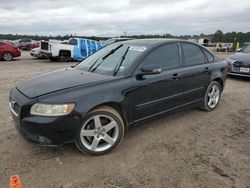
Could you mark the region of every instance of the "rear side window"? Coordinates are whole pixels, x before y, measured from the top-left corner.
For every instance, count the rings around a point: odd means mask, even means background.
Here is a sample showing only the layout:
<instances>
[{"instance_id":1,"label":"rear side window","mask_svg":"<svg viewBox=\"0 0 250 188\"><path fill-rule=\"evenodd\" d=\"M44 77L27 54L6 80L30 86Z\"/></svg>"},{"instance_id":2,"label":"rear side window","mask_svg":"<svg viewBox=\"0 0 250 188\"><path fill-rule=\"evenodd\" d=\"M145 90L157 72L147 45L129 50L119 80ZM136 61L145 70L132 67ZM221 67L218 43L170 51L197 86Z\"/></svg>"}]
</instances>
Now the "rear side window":
<instances>
[{"instance_id":1,"label":"rear side window","mask_svg":"<svg viewBox=\"0 0 250 188\"><path fill-rule=\"evenodd\" d=\"M214 57L208 52L209 51L203 50L207 58L208 62L213 62L214 61Z\"/></svg>"},{"instance_id":2,"label":"rear side window","mask_svg":"<svg viewBox=\"0 0 250 188\"><path fill-rule=\"evenodd\" d=\"M180 60L179 51L177 43L170 43L172 44L167 44L159 47L155 49L144 59L143 63L144 65L148 65L153 64L160 65L163 70L165 70L179 67Z\"/></svg>"},{"instance_id":3,"label":"rear side window","mask_svg":"<svg viewBox=\"0 0 250 188\"><path fill-rule=\"evenodd\" d=\"M185 65L187 66L201 64L206 62L205 59L204 53L202 51L199 46L198 46L194 44L186 43L182 43L183 54Z\"/></svg>"}]
</instances>

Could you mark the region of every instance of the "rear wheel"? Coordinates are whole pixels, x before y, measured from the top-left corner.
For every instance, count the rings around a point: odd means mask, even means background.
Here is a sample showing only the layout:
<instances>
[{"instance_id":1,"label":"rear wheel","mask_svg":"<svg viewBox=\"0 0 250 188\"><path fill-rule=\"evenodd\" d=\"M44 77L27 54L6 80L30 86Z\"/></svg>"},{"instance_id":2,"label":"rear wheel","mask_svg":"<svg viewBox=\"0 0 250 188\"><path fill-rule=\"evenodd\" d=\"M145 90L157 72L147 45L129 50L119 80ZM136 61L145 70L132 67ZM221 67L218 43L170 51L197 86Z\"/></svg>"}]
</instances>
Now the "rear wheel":
<instances>
[{"instance_id":1,"label":"rear wheel","mask_svg":"<svg viewBox=\"0 0 250 188\"><path fill-rule=\"evenodd\" d=\"M5 52L2 57L3 59L3 60L7 61L11 61L13 59L13 55L9 52Z\"/></svg>"},{"instance_id":2,"label":"rear wheel","mask_svg":"<svg viewBox=\"0 0 250 188\"><path fill-rule=\"evenodd\" d=\"M220 84L216 81L212 81L209 85L206 91L206 92L201 109L205 111L210 111L214 110L217 106L219 102L221 95L221 93L222 89Z\"/></svg>"},{"instance_id":3,"label":"rear wheel","mask_svg":"<svg viewBox=\"0 0 250 188\"><path fill-rule=\"evenodd\" d=\"M111 151L119 145L123 138L124 134L124 124L122 119L119 113L111 107L105 106L106 107L101 107L94 110L88 113L85 119L80 127L77 132L76 145L81 152L86 153L92 155L100 155L105 154Z\"/></svg>"}]
</instances>

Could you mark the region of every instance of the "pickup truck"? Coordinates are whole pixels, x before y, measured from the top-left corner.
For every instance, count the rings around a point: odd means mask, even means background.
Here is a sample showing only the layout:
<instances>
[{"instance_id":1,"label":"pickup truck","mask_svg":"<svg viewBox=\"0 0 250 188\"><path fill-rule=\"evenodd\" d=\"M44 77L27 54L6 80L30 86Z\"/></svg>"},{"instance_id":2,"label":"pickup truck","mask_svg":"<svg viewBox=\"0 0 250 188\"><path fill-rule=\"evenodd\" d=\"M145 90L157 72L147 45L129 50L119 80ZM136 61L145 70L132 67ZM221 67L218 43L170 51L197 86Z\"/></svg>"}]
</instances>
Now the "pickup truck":
<instances>
[{"instance_id":1,"label":"pickup truck","mask_svg":"<svg viewBox=\"0 0 250 188\"><path fill-rule=\"evenodd\" d=\"M48 56L49 57L51 61L57 61L57 60L61 61L65 61L72 60L81 61L97 51L102 48L102 45L98 42L97 41L83 38L70 38L67 44L57 43L52 43L44 41L41 42L41 53Z\"/></svg>"}]
</instances>

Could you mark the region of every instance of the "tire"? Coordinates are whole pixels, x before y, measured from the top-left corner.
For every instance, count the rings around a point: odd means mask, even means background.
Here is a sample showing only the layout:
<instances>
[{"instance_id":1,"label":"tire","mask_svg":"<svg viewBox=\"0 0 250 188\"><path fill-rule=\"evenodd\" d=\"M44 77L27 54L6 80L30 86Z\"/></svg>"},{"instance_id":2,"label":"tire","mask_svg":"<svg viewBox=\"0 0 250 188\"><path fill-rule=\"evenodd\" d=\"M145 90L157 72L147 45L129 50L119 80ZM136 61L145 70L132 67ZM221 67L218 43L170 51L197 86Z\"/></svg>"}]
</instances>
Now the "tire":
<instances>
[{"instance_id":1,"label":"tire","mask_svg":"<svg viewBox=\"0 0 250 188\"><path fill-rule=\"evenodd\" d=\"M107 106L103 106L95 109L89 112L84 119L76 134L76 140L75 142L78 149L83 153L91 155L102 155L107 153L111 151L117 147L121 142L124 136L125 129L124 128L124 123L120 115L117 111L112 108Z\"/></svg>"},{"instance_id":2,"label":"tire","mask_svg":"<svg viewBox=\"0 0 250 188\"><path fill-rule=\"evenodd\" d=\"M66 56L59 56L58 60L60 61L58 62L67 62L69 58Z\"/></svg>"},{"instance_id":3,"label":"tire","mask_svg":"<svg viewBox=\"0 0 250 188\"><path fill-rule=\"evenodd\" d=\"M55 57L49 57L50 61L54 61L53 62L57 61L57 58Z\"/></svg>"},{"instance_id":4,"label":"tire","mask_svg":"<svg viewBox=\"0 0 250 188\"><path fill-rule=\"evenodd\" d=\"M2 57L3 60L6 61L11 61L13 59L13 55L9 52L5 52Z\"/></svg>"},{"instance_id":5,"label":"tire","mask_svg":"<svg viewBox=\"0 0 250 188\"><path fill-rule=\"evenodd\" d=\"M213 111L218 105L220 100L222 89L221 85L216 81L212 81L209 85L206 91L203 102L200 108L202 109L200 110L211 112L209 111Z\"/></svg>"}]
</instances>

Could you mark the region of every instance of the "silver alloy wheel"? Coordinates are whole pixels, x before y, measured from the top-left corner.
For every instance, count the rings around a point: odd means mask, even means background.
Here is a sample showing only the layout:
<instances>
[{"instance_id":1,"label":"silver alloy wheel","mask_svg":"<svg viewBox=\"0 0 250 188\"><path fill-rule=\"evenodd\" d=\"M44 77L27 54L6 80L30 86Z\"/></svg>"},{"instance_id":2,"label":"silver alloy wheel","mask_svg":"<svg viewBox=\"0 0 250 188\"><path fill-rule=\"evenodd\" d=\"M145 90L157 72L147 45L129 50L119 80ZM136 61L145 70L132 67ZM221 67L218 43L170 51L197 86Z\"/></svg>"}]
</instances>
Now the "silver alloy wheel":
<instances>
[{"instance_id":1,"label":"silver alloy wheel","mask_svg":"<svg viewBox=\"0 0 250 188\"><path fill-rule=\"evenodd\" d=\"M99 152L107 150L115 144L118 138L119 132L118 124L117 123L112 117L105 115L95 115L87 120L82 127L81 131L80 132L80 138L83 145L89 150Z\"/></svg>"},{"instance_id":2,"label":"silver alloy wheel","mask_svg":"<svg viewBox=\"0 0 250 188\"><path fill-rule=\"evenodd\" d=\"M220 90L218 85L214 84L211 86L209 93L208 91L208 105L211 109L215 108L219 101L220 95Z\"/></svg>"},{"instance_id":3,"label":"silver alloy wheel","mask_svg":"<svg viewBox=\"0 0 250 188\"><path fill-rule=\"evenodd\" d=\"M7 52L6 51L3 55L3 59L7 61L8 61L12 60L12 56L13 57L11 53Z\"/></svg>"}]
</instances>

